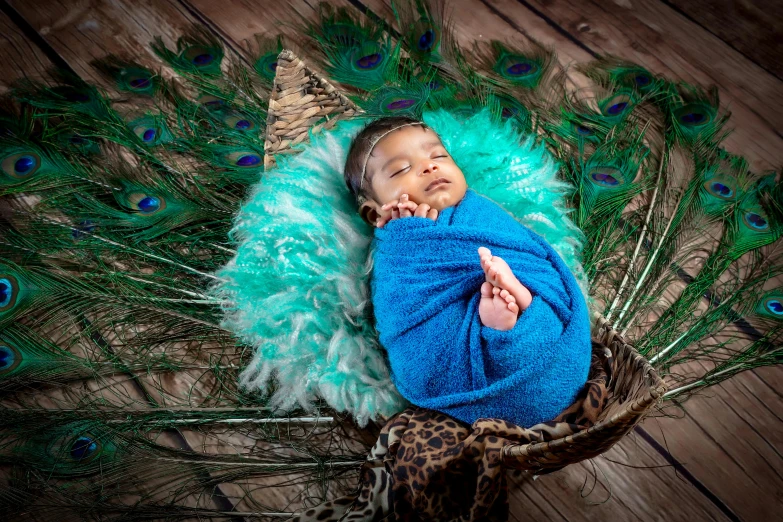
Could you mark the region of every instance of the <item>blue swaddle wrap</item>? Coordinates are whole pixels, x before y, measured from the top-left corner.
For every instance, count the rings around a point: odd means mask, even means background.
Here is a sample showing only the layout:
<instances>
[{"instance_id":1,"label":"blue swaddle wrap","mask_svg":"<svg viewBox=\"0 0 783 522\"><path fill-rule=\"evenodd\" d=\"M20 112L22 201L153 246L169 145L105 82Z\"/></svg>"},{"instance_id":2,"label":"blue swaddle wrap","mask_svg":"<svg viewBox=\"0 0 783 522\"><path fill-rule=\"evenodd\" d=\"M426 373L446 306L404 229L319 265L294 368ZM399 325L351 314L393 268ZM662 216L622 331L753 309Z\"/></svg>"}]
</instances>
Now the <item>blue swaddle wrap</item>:
<instances>
[{"instance_id":1,"label":"blue swaddle wrap","mask_svg":"<svg viewBox=\"0 0 783 522\"><path fill-rule=\"evenodd\" d=\"M480 418L502 418L525 428L552 419L572 403L587 379L591 355L590 324L584 297L569 269L545 240L522 225L498 205L469 189L460 204L443 210L436 221L415 217L397 219L375 231L372 296L381 344L387 349L394 383L403 396L417 406L438 410L470 424ZM533 300L510 331L499 331L481 325L479 314L480 288L485 279L476 250L483 245L505 260L519 280L533 293Z\"/></svg>"}]
</instances>

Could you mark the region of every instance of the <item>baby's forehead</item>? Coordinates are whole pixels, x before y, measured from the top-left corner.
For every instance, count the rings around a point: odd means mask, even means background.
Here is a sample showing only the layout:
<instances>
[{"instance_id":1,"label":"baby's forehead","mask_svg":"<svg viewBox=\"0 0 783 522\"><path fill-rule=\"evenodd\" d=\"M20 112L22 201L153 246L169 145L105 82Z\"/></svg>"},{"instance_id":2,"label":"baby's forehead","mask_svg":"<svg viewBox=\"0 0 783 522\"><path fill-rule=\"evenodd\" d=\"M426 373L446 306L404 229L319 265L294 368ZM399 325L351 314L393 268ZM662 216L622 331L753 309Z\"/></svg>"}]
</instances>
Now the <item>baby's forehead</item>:
<instances>
[{"instance_id":1,"label":"baby's forehead","mask_svg":"<svg viewBox=\"0 0 783 522\"><path fill-rule=\"evenodd\" d=\"M416 125L399 129L391 133L378 142L371 152L372 157L394 153L433 144L443 145L438 134L429 128Z\"/></svg>"}]
</instances>

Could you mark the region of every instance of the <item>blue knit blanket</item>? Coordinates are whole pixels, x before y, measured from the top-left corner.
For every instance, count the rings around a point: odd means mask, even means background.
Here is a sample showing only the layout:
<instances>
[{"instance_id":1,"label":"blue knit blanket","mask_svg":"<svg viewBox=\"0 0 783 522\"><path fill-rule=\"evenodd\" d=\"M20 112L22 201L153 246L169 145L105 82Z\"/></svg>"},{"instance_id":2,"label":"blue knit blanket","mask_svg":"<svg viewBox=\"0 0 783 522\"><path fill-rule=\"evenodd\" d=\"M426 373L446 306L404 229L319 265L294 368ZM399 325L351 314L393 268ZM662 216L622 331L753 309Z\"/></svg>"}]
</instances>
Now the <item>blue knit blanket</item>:
<instances>
[{"instance_id":1,"label":"blue knit blanket","mask_svg":"<svg viewBox=\"0 0 783 522\"><path fill-rule=\"evenodd\" d=\"M412 216L392 221L375 231L373 259L372 298L381 343L387 351L394 383L404 397L416 406L438 410L470 424L481 418L500 418L525 428L552 419L572 403L586 381L590 364L591 348L589 316L583 296L572 274L556 252L542 239L493 202L469 189L461 203L443 210L436 221ZM504 332L482 326L479 315L480 288L485 279L477 251L483 245L506 261L516 276L533 294L532 304L522 313L513 329Z\"/></svg>"}]
</instances>

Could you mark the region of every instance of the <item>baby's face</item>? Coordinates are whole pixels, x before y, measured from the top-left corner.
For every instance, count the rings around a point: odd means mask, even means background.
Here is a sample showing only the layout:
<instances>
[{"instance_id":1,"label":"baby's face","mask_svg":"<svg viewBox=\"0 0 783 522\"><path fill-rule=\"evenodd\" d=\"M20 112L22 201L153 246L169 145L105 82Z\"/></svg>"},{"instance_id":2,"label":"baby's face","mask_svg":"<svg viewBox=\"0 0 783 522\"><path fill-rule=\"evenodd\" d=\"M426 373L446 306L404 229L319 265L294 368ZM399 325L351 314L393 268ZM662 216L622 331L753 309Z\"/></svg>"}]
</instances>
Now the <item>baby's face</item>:
<instances>
[{"instance_id":1,"label":"baby's face","mask_svg":"<svg viewBox=\"0 0 783 522\"><path fill-rule=\"evenodd\" d=\"M376 209L379 216L392 211L381 211L380 205L399 199L402 194L408 194L409 200L419 205L426 204L439 211L459 203L465 195L467 186L463 173L450 156L436 134L431 130L416 126L407 126L392 132L377 143L368 160L366 171L379 204Z\"/></svg>"}]
</instances>

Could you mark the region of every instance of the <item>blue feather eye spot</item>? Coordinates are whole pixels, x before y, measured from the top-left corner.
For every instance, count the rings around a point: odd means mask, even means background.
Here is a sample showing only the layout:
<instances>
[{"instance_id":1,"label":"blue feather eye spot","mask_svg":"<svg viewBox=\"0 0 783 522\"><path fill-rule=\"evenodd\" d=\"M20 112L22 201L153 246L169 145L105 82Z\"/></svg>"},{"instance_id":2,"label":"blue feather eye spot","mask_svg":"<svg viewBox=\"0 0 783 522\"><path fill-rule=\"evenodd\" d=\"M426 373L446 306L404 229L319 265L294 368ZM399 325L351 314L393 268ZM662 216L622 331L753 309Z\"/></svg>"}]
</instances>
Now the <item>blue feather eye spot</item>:
<instances>
[{"instance_id":1,"label":"blue feather eye spot","mask_svg":"<svg viewBox=\"0 0 783 522\"><path fill-rule=\"evenodd\" d=\"M143 90L147 88L151 85L151 78L142 76L133 78L128 81L128 85L133 89L138 90Z\"/></svg>"},{"instance_id":2,"label":"blue feather eye spot","mask_svg":"<svg viewBox=\"0 0 783 522\"><path fill-rule=\"evenodd\" d=\"M765 217L759 213L751 211L744 213L743 218L744 223L752 230L760 231L764 231L769 228L769 224Z\"/></svg>"},{"instance_id":3,"label":"blue feather eye spot","mask_svg":"<svg viewBox=\"0 0 783 522\"><path fill-rule=\"evenodd\" d=\"M600 104L602 113L607 116L619 116L623 114L632 107L632 100L628 95L623 94L612 97Z\"/></svg>"},{"instance_id":4,"label":"blue feather eye spot","mask_svg":"<svg viewBox=\"0 0 783 522\"><path fill-rule=\"evenodd\" d=\"M166 208L166 202L164 198L159 195L155 196L142 192L133 192L128 194L127 198L127 202L130 208L144 215L151 215L157 213Z\"/></svg>"},{"instance_id":5,"label":"blue feather eye spot","mask_svg":"<svg viewBox=\"0 0 783 522\"><path fill-rule=\"evenodd\" d=\"M69 448L69 454L72 459L77 462L82 463L90 461L100 454L102 447L99 441L90 435L82 435L74 439Z\"/></svg>"},{"instance_id":6,"label":"blue feather eye spot","mask_svg":"<svg viewBox=\"0 0 783 522\"><path fill-rule=\"evenodd\" d=\"M249 117L240 113L235 113L229 115L225 117L223 121L229 128L233 128L237 130L243 131L247 131L255 129L256 125L254 121Z\"/></svg>"},{"instance_id":7,"label":"blue feather eye spot","mask_svg":"<svg viewBox=\"0 0 783 522\"><path fill-rule=\"evenodd\" d=\"M578 135L587 136L591 136L595 134L591 128L581 124L573 123L572 126L574 130Z\"/></svg>"},{"instance_id":8,"label":"blue feather eye spot","mask_svg":"<svg viewBox=\"0 0 783 522\"><path fill-rule=\"evenodd\" d=\"M607 113L611 115L616 115L620 114L627 108L628 104L627 102L619 102L612 105L607 108Z\"/></svg>"},{"instance_id":9,"label":"blue feather eye spot","mask_svg":"<svg viewBox=\"0 0 783 522\"><path fill-rule=\"evenodd\" d=\"M414 99L403 98L395 99L386 105L386 109L391 111L404 110L409 108L413 106L418 102Z\"/></svg>"},{"instance_id":10,"label":"blue feather eye spot","mask_svg":"<svg viewBox=\"0 0 783 522\"><path fill-rule=\"evenodd\" d=\"M362 69L373 69L380 65L383 58L382 54L378 53L373 53L362 57L357 60L357 66Z\"/></svg>"},{"instance_id":11,"label":"blue feather eye spot","mask_svg":"<svg viewBox=\"0 0 783 522\"><path fill-rule=\"evenodd\" d=\"M149 213L157 211L161 206L161 202L158 198L151 196L147 196L138 202L138 206L139 210L143 213Z\"/></svg>"},{"instance_id":12,"label":"blue feather eye spot","mask_svg":"<svg viewBox=\"0 0 783 522\"><path fill-rule=\"evenodd\" d=\"M610 188L616 188L624 183L624 177L621 171L612 167L598 167L591 169L589 176L590 180L595 184L601 187Z\"/></svg>"},{"instance_id":13,"label":"blue feather eye spot","mask_svg":"<svg viewBox=\"0 0 783 522\"><path fill-rule=\"evenodd\" d=\"M703 122L707 119L707 116L699 112L690 112L679 117L680 122L689 125L697 125Z\"/></svg>"},{"instance_id":14,"label":"blue feather eye spot","mask_svg":"<svg viewBox=\"0 0 783 522\"><path fill-rule=\"evenodd\" d=\"M435 41L435 33L433 29L428 29L421 35L418 41L418 46L419 50L424 51L429 51L432 47Z\"/></svg>"},{"instance_id":15,"label":"blue feather eye spot","mask_svg":"<svg viewBox=\"0 0 783 522\"><path fill-rule=\"evenodd\" d=\"M276 60L268 65L269 70L272 72L276 72L276 69L278 65L278 63Z\"/></svg>"},{"instance_id":16,"label":"blue feather eye spot","mask_svg":"<svg viewBox=\"0 0 783 522\"><path fill-rule=\"evenodd\" d=\"M0 275L0 312L4 312L15 306L18 293L18 283L15 277L14 277L9 274L4 275Z\"/></svg>"},{"instance_id":17,"label":"blue feather eye spot","mask_svg":"<svg viewBox=\"0 0 783 522\"><path fill-rule=\"evenodd\" d=\"M764 303L764 306L769 312L778 317L783 318L783 302L781 299L774 297L767 298Z\"/></svg>"},{"instance_id":18,"label":"blue feather eye spot","mask_svg":"<svg viewBox=\"0 0 783 522\"><path fill-rule=\"evenodd\" d=\"M634 81L637 86L642 87L648 86L652 81L652 78L648 75L643 73L639 73L634 77Z\"/></svg>"},{"instance_id":19,"label":"blue feather eye spot","mask_svg":"<svg viewBox=\"0 0 783 522\"><path fill-rule=\"evenodd\" d=\"M37 172L41 164L41 160L38 154L31 152L24 152L7 156L2 162L2 169L5 174L14 179L24 179L28 178Z\"/></svg>"},{"instance_id":20,"label":"blue feather eye spot","mask_svg":"<svg viewBox=\"0 0 783 522\"><path fill-rule=\"evenodd\" d=\"M239 157L236 163L237 166L245 167L250 166L254 166L259 164L261 160L259 156L251 154L247 154Z\"/></svg>"},{"instance_id":21,"label":"blue feather eye spot","mask_svg":"<svg viewBox=\"0 0 783 522\"><path fill-rule=\"evenodd\" d=\"M15 349L7 344L2 343L0 346L0 375L11 372L13 370L18 367L22 360L21 354Z\"/></svg>"},{"instance_id":22,"label":"blue feather eye spot","mask_svg":"<svg viewBox=\"0 0 783 522\"><path fill-rule=\"evenodd\" d=\"M675 110L674 116L678 123L686 127L699 127L710 123L714 118L714 109L705 104L697 103L690 103L692 104L687 104Z\"/></svg>"},{"instance_id":23,"label":"blue feather eye spot","mask_svg":"<svg viewBox=\"0 0 783 522\"><path fill-rule=\"evenodd\" d=\"M736 196L736 181L732 178L724 175L716 179L710 179L705 182L704 187L709 194L722 200L733 200Z\"/></svg>"},{"instance_id":24,"label":"blue feather eye spot","mask_svg":"<svg viewBox=\"0 0 783 522\"><path fill-rule=\"evenodd\" d=\"M195 46L187 49L182 55L185 59L195 66L201 68L210 65L215 61L216 57L209 49L199 46Z\"/></svg>"},{"instance_id":25,"label":"blue feather eye spot","mask_svg":"<svg viewBox=\"0 0 783 522\"><path fill-rule=\"evenodd\" d=\"M135 128L134 131L137 137L139 137L145 145L152 145L156 144L160 136L160 128L156 127L152 127L147 125L140 125Z\"/></svg>"},{"instance_id":26,"label":"blue feather eye spot","mask_svg":"<svg viewBox=\"0 0 783 522\"><path fill-rule=\"evenodd\" d=\"M79 240L87 234L92 232L96 229L97 225L89 220L84 220L79 223L76 227L72 228L71 235L72 239Z\"/></svg>"}]
</instances>

